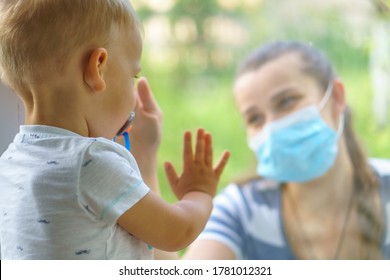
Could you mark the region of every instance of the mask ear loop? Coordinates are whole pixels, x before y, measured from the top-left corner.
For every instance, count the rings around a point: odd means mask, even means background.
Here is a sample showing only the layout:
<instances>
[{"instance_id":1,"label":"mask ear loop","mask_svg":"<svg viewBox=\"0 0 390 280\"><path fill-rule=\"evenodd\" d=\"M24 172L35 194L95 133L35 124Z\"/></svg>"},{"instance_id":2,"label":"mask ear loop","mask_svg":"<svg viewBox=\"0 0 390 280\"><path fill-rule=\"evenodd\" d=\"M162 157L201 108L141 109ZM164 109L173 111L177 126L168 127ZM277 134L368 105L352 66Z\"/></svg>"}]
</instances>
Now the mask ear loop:
<instances>
[{"instance_id":1,"label":"mask ear loop","mask_svg":"<svg viewBox=\"0 0 390 280\"><path fill-rule=\"evenodd\" d=\"M340 116L339 122L339 126L337 132L337 136L338 138L341 137L342 134L344 129L345 115L345 114L343 111Z\"/></svg>"},{"instance_id":2,"label":"mask ear loop","mask_svg":"<svg viewBox=\"0 0 390 280\"><path fill-rule=\"evenodd\" d=\"M333 87L333 81L330 81L327 89L323 98L318 106L320 110L322 110L328 101L331 95L332 95ZM343 111L340 116L339 122L339 126L337 132L337 137L339 138L343 132L344 128L345 115Z\"/></svg>"},{"instance_id":3,"label":"mask ear loop","mask_svg":"<svg viewBox=\"0 0 390 280\"><path fill-rule=\"evenodd\" d=\"M328 101L331 95L332 95L333 89L333 81L330 81L325 93L324 97L323 98L320 102L318 106L320 110L322 110Z\"/></svg>"},{"instance_id":4,"label":"mask ear loop","mask_svg":"<svg viewBox=\"0 0 390 280\"><path fill-rule=\"evenodd\" d=\"M332 94L333 90L333 81L330 81L327 89L322 100L320 102L318 106L321 111L325 106L329 99ZM345 115L343 111L340 116L339 122L339 126L337 132L337 137L339 138L343 132L344 128Z\"/></svg>"}]
</instances>

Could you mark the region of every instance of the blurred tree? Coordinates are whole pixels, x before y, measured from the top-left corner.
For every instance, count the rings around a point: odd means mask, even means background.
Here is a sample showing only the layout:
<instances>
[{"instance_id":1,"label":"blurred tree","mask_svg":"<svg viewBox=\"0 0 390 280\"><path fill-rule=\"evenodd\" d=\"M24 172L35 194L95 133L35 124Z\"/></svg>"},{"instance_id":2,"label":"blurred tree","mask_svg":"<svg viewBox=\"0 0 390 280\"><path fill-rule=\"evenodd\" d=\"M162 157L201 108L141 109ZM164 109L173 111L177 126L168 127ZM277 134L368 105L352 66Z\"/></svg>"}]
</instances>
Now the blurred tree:
<instances>
[{"instance_id":1,"label":"blurred tree","mask_svg":"<svg viewBox=\"0 0 390 280\"><path fill-rule=\"evenodd\" d=\"M150 50L145 62L156 65L156 60L161 60L163 68L165 73L171 71L175 76L174 82L178 83L181 87L189 86L194 76L205 77L228 72L230 75L233 68L233 51L245 44L249 32L241 23L240 19L244 18L248 8L259 4L262 0L247 0L243 1L233 0L176 0L169 0L173 3L169 8L163 11L159 5L162 1L148 1L134 0L134 5L145 27L149 29L146 35L152 41L149 45ZM164 42L153 40L158 36L157 32ZM235 2L234 11L229 7ZM170 58L165 60L160 59L165 56ZM152 33L150 29L160 30ZM154 39L150 38L155 34Z\"/></svg>"},{"instance_id":2,"label":"blurred tree","mask_svg":"<svg viewBox=\"0 0 390 280\"><path fill-rule=\"evenodd\" d=\"M390 5L389 0L372 0L374 4L377 16L376 17L373 25L370 67L370 71L373 90L373 110L375 118L380 128L384 128L389 122L390 114L389 115L390 99Z\"/></svg>"}]
</instances>

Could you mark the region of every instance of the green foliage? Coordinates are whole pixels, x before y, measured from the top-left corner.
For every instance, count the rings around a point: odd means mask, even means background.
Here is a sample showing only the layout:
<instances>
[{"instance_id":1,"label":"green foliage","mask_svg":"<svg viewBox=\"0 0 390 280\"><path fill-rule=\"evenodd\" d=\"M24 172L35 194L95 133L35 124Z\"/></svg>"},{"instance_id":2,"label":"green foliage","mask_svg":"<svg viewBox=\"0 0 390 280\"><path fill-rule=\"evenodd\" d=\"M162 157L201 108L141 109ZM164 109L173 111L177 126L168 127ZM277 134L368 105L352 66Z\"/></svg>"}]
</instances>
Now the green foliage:
<instances>
[{"instance_id":1,"label":"green foliage","mask_svg":"<svg viewBox=\"0 0 390 280\"><path fill-rule=\"evenodd\" d=\"M378 15L379 16L385 18L390 19L390 0L371 0L374 4L375 9Z\"/></svg>"}]
</instances>

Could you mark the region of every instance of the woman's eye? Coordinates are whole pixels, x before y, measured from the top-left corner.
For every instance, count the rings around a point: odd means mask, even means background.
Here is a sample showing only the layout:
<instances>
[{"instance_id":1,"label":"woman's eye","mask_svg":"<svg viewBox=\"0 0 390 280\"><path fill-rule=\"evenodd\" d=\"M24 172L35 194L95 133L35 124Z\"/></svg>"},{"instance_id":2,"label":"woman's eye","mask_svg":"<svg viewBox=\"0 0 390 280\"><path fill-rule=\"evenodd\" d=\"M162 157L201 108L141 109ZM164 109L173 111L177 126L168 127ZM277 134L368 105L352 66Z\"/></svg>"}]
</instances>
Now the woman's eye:
<instances>
[{"instance_id":1,"label":"woman's eye","mask_svg":"<svg viewBox=\"0 0 390 280\"><path fill-rule=\"evenodd\" d=\"M260 115L252 115L247 118L247 124L250 125L257 125L255 126L261 125L264 121L264 117Z\"/></svg>"},{"instance_id":2,"label":"woman's eye","mask_svg":"<svg viewBox=\"0 0 390 280\"><path fill-rule=\"evenodd\" d=\"M294 96L291 96L284 98L280 101L278 105L279 109L286 110L284 109L289 109L294 105L298 98L297 98Z\"/></svg>"}]
</instances>

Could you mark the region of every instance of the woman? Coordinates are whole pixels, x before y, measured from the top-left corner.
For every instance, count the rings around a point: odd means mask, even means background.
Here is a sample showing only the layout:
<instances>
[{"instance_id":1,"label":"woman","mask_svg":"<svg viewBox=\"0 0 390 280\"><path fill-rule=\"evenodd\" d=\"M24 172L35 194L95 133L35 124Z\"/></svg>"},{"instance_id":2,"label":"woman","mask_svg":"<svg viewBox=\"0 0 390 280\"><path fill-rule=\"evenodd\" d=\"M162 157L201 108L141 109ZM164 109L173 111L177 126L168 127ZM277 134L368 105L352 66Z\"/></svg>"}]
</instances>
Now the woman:
<instances>
[{"instance_id":1,"label":"woman","mask_svg":"<svg viewBox=\"0 0 390 280\"><path fill-rule=\"evenodd\" d=\"M318 50L303 42L272 42L256 50L243 61L238 70L234 87L234 95L238 109L245 123L249 145L258 159L257 173L261 176L242 183L229 184L215 199L213 213L204 231L185 253L184 259L375 259L390 258L390 233L388 221L390 217L390 162L383 160L369 160L363 152L352 129L350 112L346 104L346 93L342 82L325 56Z\"/></svg>"}]
</instances>

